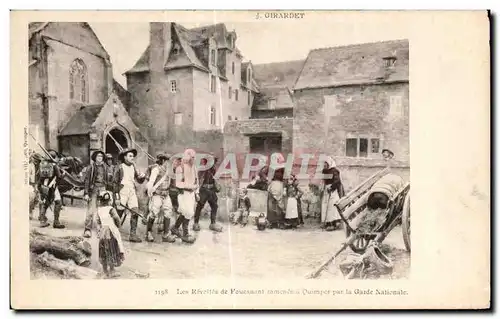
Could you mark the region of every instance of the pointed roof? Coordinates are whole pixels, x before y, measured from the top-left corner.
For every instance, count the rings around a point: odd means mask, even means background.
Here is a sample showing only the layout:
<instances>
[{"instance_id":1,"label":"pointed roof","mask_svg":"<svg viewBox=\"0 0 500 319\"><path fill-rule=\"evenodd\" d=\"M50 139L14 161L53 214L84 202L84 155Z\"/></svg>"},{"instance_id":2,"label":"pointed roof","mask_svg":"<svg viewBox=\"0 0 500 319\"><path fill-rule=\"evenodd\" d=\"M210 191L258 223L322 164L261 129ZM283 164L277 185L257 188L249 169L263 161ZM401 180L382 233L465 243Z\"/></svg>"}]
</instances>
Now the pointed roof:
<instances>
[{"instance_id":1,"label":"pointed roof","mask_svg":"<svg viewBox=\"0 0 500 319\"><path fill-rule=\"evenodd\" d=\"M409 44L408 40L395 40L370 43L366 43L351 45L328 48L317 49L310 51L303 68L298 78L294 89L302 89L377 83L383 82L408 81L409 77ZM386 68L384 62L385 58L397 58L394 67Z\"/></svg>"},{"instance_id":2,"label":"pointed roof","mask_svg":"<svg viewBox=\"0 0 500 319\"><path fill-rule=\"evenodd\" d=\"M91 105L83 106L72 116L70 120L62 130L59 134L60 136L77 135L85 135L90 133L93 124L99 115L104 105Z\"/></svg>"},{"instance_id":3,"label":"pointed roof","mask_svg":"<svg viewBox=\"0 0 500 319\"><path fill-rule=\"evenodd\" d=\"M103 58L109 61L110 57L92 28L88 23L84 22L33 22L29 24L29 40L36 34L40 33L43 37L58 41L69 45L90 53ZM78 32L83 29L88 30L90 33Z\"/></svg>"},{"instance_id":4,"label":"pointed roof","mask_svg":"<svg viewBox=\"0 0 500 319\"><path fill-rule=\"evenodd\" d=\"M148 45L145 50L132 68L124 73L125 74L147 72L149 71L149 62L150 50L150 46Z\"/></svg>"}]
</instances>

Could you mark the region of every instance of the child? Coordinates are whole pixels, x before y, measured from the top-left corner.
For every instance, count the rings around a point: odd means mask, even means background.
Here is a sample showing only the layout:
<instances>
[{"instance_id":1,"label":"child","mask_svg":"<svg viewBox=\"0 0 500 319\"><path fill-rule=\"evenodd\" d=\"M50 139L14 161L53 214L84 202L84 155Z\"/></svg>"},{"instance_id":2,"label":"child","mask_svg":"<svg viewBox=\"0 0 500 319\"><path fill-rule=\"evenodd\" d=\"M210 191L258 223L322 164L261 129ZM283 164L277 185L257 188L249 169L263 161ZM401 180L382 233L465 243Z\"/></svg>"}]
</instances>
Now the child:
<instances>
[{"instance_id":1,"label":"child","mask_svg":"<svg viewBox=\"0 0 500 319\"><path fill-rule=\"evenodd\" d=\"M296 228L300 225L304 225L303 224L300 199L302 195L302 191L299 189L297 180L295 176L292 174L285 187L286 191L287 201L285 217L285 222L286 228Z\"/></svg>"},{"instance_id":2,"label":"child","mask_svg":"<svg viewBox=\"0 0 500 319\"><path fill-rule=\"evenodd\" d=\"M321 208L321 191L318 185L314 184L310 183L312 184L309 184L310 195L308 201L309 205L308 206L308 211L310 215L311 213L313 217L320 220Z\"/></svg>"},{"instance_id":3,"label":"child","mask_svg":"<svg viewBox=\"0 0 500 319\"><path fill-rule=\"evenodd\" d=\"M119 229L121 223L117 211L112 206L113 202L111 194L107 191L100 194L99 199L99 206L97 212L97 228L99 243L99 258L103 268L104 274L109 278L116 277L115 268L121 265L124 260L124 249Z\"/></svg>"},{"instance_id":4,"label":"child","mask_svg":"<svg viewBox=\"0 0 500 319\"><path fill-rule=\"evenodd\" d=\"M242 188L244 189L240 189L238 203L237 211L236 212L232 214L232 221L233 225L238 225L236 224L240 223L242 228L247 225L251 206L250 200L248 197L248 192L246 188Z\"/></svg>"}]
</instances>

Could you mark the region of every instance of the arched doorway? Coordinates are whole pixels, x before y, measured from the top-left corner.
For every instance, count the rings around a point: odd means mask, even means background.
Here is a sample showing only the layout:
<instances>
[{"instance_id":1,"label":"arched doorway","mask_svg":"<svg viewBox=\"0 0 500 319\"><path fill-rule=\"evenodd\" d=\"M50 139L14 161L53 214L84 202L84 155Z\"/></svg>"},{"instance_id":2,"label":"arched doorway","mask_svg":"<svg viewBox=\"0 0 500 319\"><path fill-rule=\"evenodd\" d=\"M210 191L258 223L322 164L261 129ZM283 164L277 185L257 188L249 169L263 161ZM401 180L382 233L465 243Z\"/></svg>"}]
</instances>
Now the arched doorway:
<instances>
[{"instance_id":1,"label":"arched doorway","mask_svg":"<svg viewBox=\"0 0 500 319\"><path fill-rule=\"evenodd\" d=\"M115 164L118 160L118 155L120 152L117 142L123 149L128 148L128 140L126 135L124 131L117 128L111 130L106 134L105 145L105 152L112 154Z\"/></svg>"}]
</instances>

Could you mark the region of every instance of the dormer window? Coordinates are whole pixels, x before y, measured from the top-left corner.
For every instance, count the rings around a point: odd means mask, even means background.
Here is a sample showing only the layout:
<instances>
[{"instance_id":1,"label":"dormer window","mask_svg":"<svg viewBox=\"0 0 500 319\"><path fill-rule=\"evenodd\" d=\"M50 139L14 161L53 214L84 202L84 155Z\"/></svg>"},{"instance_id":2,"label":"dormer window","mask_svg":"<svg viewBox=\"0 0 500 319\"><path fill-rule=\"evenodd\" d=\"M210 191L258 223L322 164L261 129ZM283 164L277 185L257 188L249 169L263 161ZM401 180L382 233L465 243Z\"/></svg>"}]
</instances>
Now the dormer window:
<instances>
[{"instance_id":1,"label":"dormer window","mask_svg":"<svg viewBox=\"0 0 500 319\"><path fill-rule=\"evenodd\" d=\"M391 56L389 57L385 57L383 58L386 69L387 68L393 67L395 65L397 58L395 56Z\"/></svg>"}]
</instances>

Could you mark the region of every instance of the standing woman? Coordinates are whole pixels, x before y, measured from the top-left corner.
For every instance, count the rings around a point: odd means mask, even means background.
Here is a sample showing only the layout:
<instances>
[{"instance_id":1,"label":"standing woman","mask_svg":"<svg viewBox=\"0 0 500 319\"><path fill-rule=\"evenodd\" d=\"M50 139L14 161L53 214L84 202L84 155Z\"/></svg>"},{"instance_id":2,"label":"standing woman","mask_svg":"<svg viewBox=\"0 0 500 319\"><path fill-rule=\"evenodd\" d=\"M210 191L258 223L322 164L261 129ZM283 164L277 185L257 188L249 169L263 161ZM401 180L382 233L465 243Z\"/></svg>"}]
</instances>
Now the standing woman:
<instances>
[{"instance_id":1,"label":"standing woman","mask_svg":"<svg viewBox=\"0 0 500 319\"><path fill-rule=\"evenodd\" d=\"M269 223L269 228L275 228L284 229L285 227L284 223L285 219L285 204L286 196L285 198L284 177L284 167L280 167L275 170L271 181L268 187L268 200L267 215L267 219ZM281 162L285 162L282 155L278 157L278 165Z\"/></svg>"},{"instance_id":2,"label":"standing woman","mask_svg":"<svg viewBox=\"0 0 500 319\"><path fill-rule=\"evenodd\" d=\"M340 198L344 196L344 189L341 180L339 171L336 167L335 161L330 156L326 162L322 173L330 176L324 179L324 188L322 196L321 218L322 224L326 231L332 231L338 229L341 224L340 216L335 204Z\"/></svg>"},{"instance_id":3,"label":"standing woman","mask_svg":"<svg viewBox=\"0 0 500 319\"><path fill-rule=\"evenodd\" d=\"M176 187L178 190L178 216L174 226L171 230L172 235L179 237L184 243L195 243L196 238L189 234L189 223L191 218L193 218L195 211L195 207L198 195L199 184L198 179L198 175L194 163L195 155L196 155L195 151L191 149L187 149L184 153L181 165L178 166L175 170ZM182 233L178 230L181 225L182 227Z\"/></svg>"}]
</instances>

